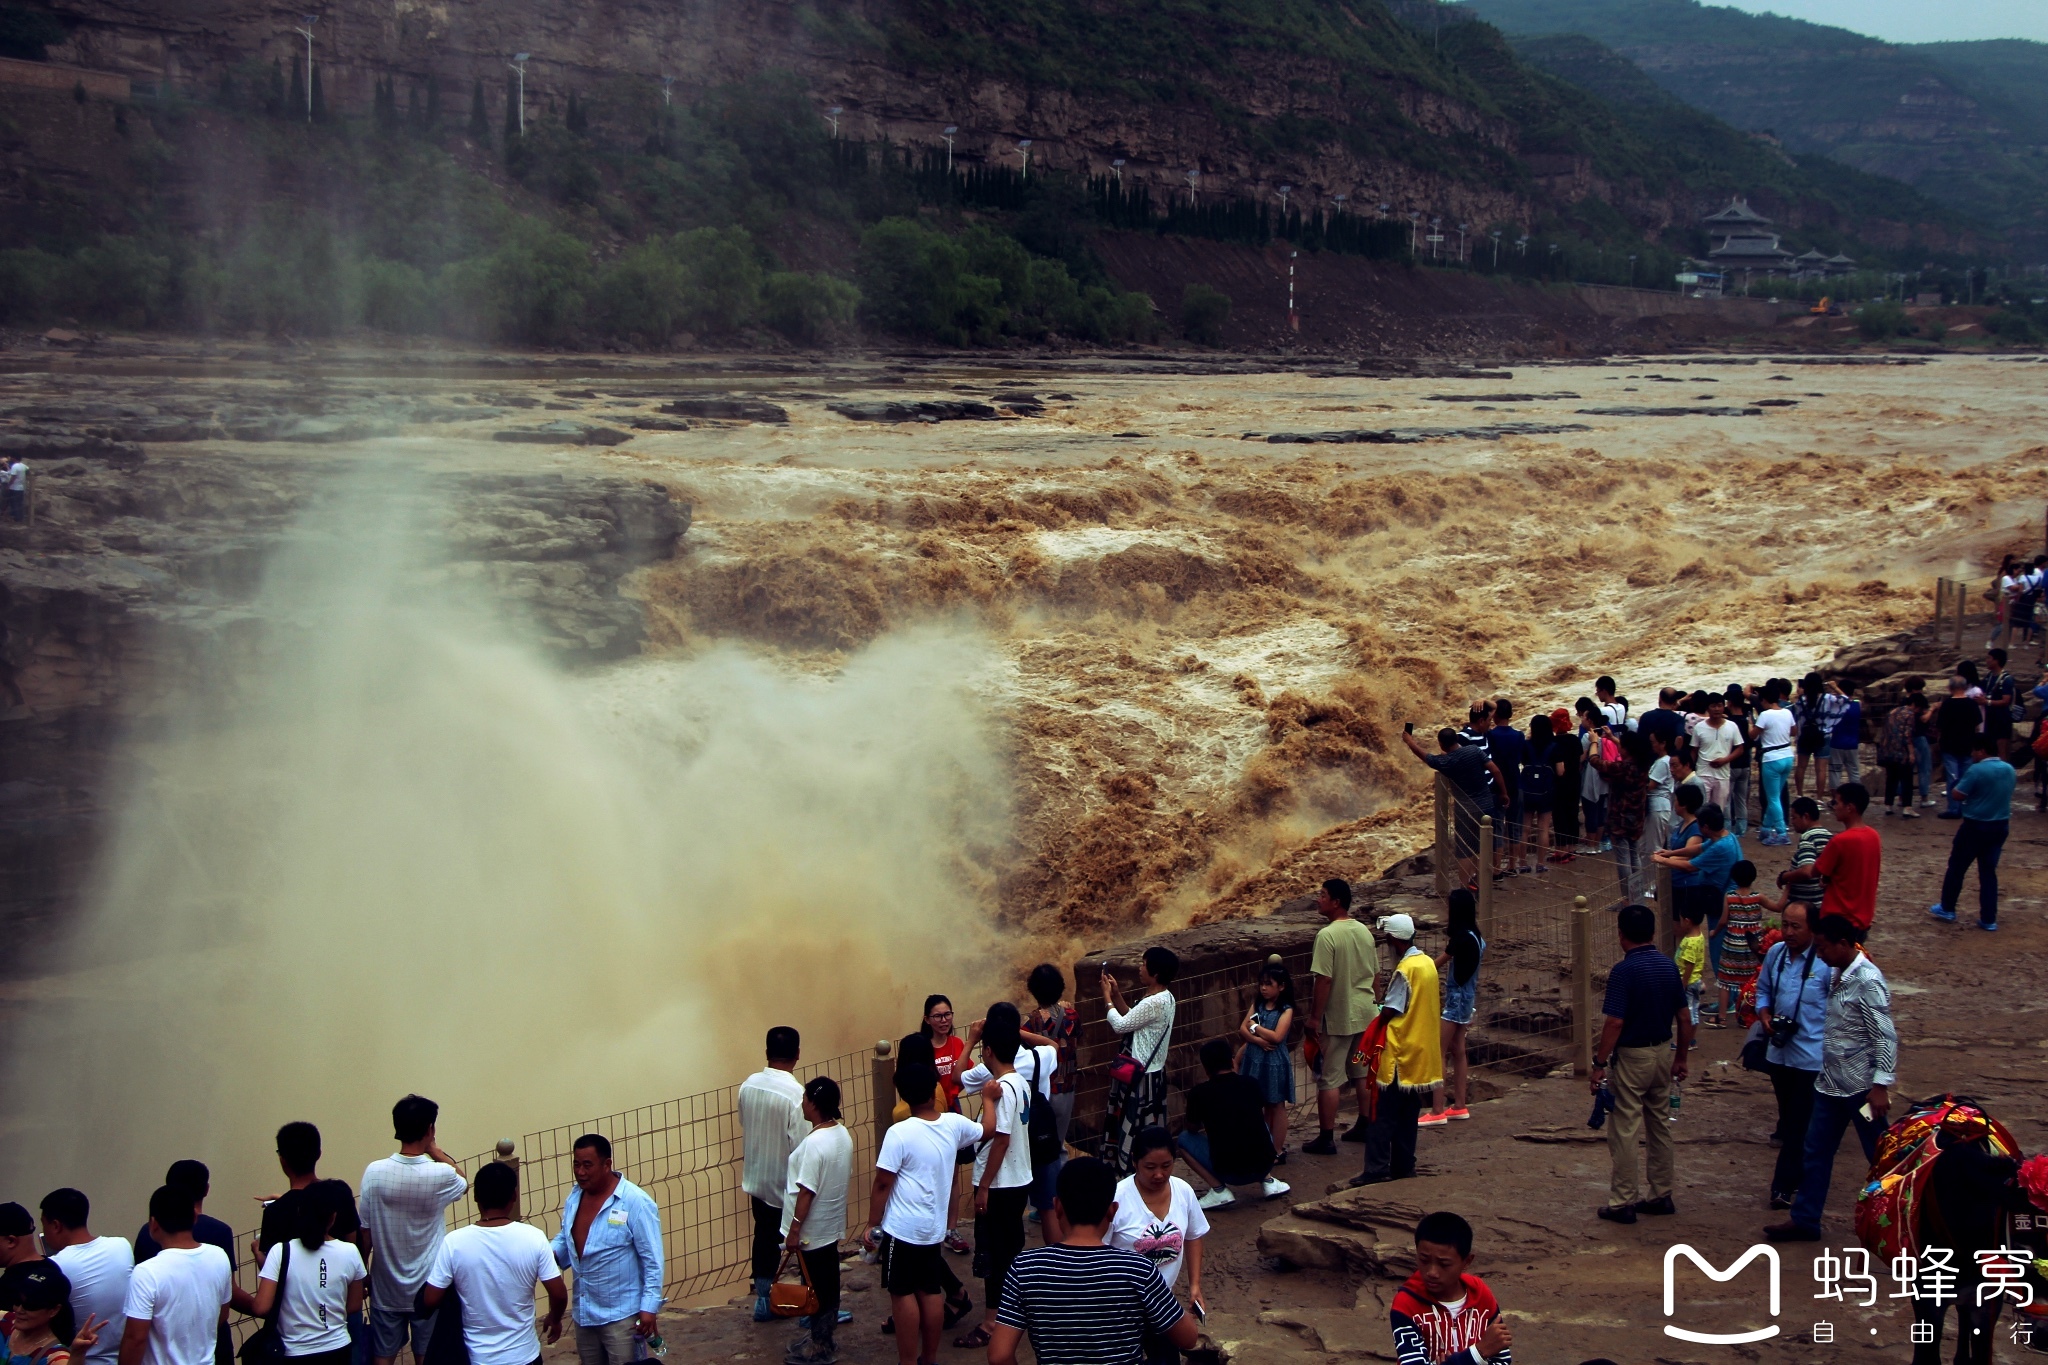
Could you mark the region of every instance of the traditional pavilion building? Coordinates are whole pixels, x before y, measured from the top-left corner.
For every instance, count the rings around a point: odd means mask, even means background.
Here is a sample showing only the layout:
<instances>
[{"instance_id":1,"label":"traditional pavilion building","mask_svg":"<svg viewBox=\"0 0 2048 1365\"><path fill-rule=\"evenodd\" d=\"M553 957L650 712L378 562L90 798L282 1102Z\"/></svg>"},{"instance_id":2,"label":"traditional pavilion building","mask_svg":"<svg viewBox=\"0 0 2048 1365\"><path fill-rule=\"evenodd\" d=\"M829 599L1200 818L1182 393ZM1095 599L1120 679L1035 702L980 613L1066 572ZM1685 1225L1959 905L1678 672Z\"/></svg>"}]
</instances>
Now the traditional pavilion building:
<instances>
[{"instance_id":1,"label":"traditional pavilion building","mask_svg":"<svg viewBox=\"0 0 2048 1365\"><path fill-rule=\"evenodd\" d=\"M1780 273L1792 268L1794 254L1783 248L1770 220L1752 209L1744 198L1737 197L1722 210L1706 217L1703 222L1713 243L1705 262L1716 270L1754 273Z\"/></svg>"}]
</instances>

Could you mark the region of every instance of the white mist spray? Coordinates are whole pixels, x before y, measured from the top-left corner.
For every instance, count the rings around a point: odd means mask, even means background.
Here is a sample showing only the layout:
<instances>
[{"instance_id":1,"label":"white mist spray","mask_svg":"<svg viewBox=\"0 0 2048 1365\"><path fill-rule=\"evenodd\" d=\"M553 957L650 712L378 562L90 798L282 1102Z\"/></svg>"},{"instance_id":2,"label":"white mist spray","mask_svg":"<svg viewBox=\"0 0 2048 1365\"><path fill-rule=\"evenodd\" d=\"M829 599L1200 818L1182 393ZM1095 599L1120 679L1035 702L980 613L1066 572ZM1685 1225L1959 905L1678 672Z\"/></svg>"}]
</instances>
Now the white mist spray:
<instances>
[{"instance_id":1,"label":"white mist spray","mask_svg":"<svg viewBox=\"0 0 2048 1365\"><path fill-rule=\"evenodd\" d=\"M424 496L393 493L387 470L305 518L273 566L248 628L223 632L204 687L175 702L164 736L136 747L124 813L89 917L77 930L66 973L41 984L46 1001L9 1050L3 1185L17 1199L75 1183L95 1199L110 1232L140 1221L140 1202L173 1158L198 1155L216 1167L214 1212L239 1226L254 1217L247 1196L276 1186L271 1134L283 1120L312 1119L326 1134L327 1171L351 1180L389 1148L389 1104L414 1089L442 1102L441 1143L458 1154L517 1133L726 1084L756 1066L763 1029L793 1023L816 1059L909 1029L927 990L966 995L1001 977L988 948L989 873L1008 835L1007 779L969 686L989 659L958 633L914 633L882 640L826 679L728 650L568 673L526 645L459 565L429 563L418 550L442 515Z\"/></svg>"}]
</instances>

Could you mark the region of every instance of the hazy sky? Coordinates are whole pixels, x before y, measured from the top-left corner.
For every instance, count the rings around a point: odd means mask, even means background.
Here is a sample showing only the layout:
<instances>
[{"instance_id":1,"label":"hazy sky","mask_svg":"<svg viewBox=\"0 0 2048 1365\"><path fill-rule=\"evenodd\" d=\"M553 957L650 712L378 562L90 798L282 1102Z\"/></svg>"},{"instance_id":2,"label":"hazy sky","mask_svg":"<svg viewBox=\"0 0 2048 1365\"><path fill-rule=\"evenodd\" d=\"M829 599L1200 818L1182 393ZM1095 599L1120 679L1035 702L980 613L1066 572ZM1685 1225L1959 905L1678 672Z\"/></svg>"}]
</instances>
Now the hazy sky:
<instances>
[{"instance_id":1,"label":"hazy sky","mask_svg":"<svg viewBox=\"0 0 2048 1365\"><path fill-rule=\"evenodd\" d=\"M1895 42L1927 42L1995 38L2026 38L2048 42L2048 0L1968 0L1964 3L1937 4L1924 0L1709 0L1753 12L1769 12L1849 29Z\"/></svg>"}]
</instances>

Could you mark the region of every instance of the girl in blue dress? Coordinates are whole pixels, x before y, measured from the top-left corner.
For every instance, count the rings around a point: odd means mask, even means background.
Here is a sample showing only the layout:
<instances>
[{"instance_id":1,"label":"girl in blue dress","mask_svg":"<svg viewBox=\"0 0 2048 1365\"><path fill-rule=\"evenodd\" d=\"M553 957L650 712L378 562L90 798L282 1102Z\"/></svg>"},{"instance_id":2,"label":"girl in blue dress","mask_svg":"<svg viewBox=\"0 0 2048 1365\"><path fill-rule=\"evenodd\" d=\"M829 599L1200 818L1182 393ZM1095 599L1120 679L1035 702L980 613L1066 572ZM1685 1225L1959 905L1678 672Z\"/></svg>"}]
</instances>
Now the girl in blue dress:
<instances>
[{"instance_id":1,"label":"girl in blue dress","mask_svg":"<svg viewBox=\"0 0 2048 1365\"><path fill-rule=\"evenodd\" d=\"M1291 1040L1295 1003L1290 971L1282 964L1273 963L1263 969L1257 987L1257 1001L1239 1030L1245 1042L1238 1061L1238 1071L1260 1085L1277 1164L1285 1163L1289 1108L1295 1097L1294 1069Z\"/></svg>"}]
</instances>

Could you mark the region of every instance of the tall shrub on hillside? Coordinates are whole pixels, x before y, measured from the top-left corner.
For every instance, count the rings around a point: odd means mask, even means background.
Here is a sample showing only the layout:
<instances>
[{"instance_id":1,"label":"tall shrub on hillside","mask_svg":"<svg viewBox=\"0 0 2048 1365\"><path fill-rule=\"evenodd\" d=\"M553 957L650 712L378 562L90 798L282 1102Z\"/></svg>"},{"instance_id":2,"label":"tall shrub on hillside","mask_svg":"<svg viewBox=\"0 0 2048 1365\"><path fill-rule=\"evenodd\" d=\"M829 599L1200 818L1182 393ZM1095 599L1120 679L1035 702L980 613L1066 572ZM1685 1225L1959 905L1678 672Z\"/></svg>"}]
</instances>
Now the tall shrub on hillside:
<instances>
[{"instance_id":1,"label":"tall shrub on hillside","mask_svg":"<svg viewBox=\"0 0 2048 1365\"><path fill-rule=\"evenodd\" d=\"M864 318L879 330L955 345L982 344L993 340L1007 313L1001 305L1002 284L998 279L972 273L966 248L908 218L889 218L863 233L857 269Z\"/></svg>"}]
</instances>

